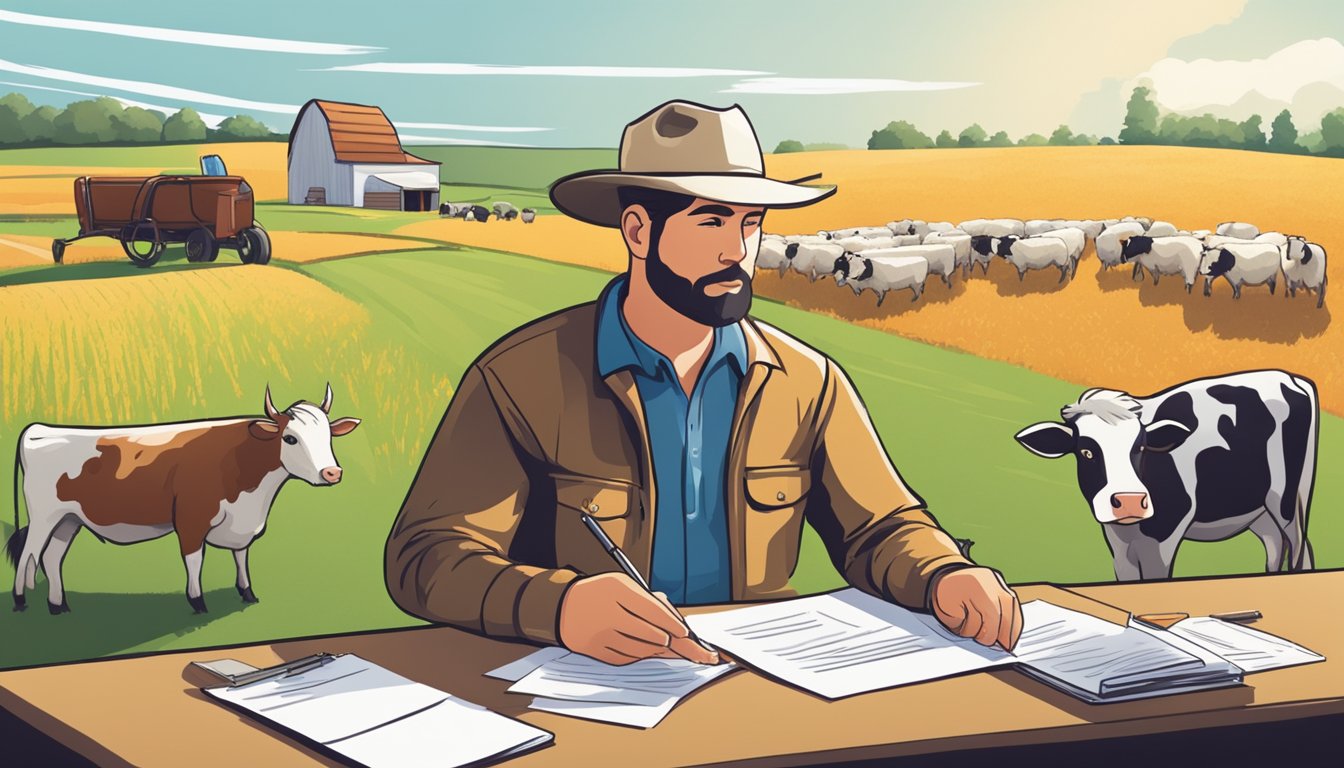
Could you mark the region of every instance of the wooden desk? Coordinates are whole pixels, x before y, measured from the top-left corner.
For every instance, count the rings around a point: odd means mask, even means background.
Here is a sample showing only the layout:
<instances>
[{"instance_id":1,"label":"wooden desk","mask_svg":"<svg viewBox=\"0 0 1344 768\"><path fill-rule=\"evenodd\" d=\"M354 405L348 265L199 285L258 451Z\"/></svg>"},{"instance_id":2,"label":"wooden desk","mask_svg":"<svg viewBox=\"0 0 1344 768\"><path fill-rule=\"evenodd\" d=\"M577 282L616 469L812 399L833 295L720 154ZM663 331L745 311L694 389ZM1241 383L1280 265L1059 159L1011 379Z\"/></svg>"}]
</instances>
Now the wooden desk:
<instances>
[{"instance_id":1,"label":"wooden desk","mask_svg":"<svg viewBox=\"0 0 1344 768\"><path fill-rule=\"evenodd\" d=\"M530 697L505 693L508 683L483 677L480 673L530 652L530 646L495 641L444 627L428 627L0 672L0 706L99 765L173 766L238 765L333 765L329 760L209 700L195 688L210 681L185 668L189 661L233 657L261 666L319 651L354 652L400 673L556 733L556 745L509 761L510 768L697 765L790 766L1100 739L1344 714L1344 618L1331 607L1344 589L1344 571L1291 575L1072 588L1032 585L1016 588L1024 600L1038 598L1098 612L1097 600L1139 612L1181 610L1196 613L1257 607L1266 614L1261 626L1327 655L1326 663L1253 675L1246 686L1126 703L1087 705L1009 670L980 673L829 702L744 671L735 672L690 696L655 729L639 730L526 710ZM1124 621L1125 611L1115 610L1107 617Z\"/></svg>"}]
</instances>

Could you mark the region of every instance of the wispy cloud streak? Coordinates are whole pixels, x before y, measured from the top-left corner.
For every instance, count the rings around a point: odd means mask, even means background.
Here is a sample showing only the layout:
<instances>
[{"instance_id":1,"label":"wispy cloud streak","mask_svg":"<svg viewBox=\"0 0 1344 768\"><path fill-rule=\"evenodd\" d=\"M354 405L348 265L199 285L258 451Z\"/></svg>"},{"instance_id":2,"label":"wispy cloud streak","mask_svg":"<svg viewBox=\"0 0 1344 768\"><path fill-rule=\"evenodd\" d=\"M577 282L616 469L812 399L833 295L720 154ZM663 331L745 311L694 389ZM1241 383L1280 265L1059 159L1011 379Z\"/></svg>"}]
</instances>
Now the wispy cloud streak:
<instances>
[{"instance_id":1,"label":"wispy cloud streak","mask_svg":"<svg viewBox=\"0 0 1344 768\"><path fill-rule=\"evenodd\" d=\"M508 133L542 132L555 130L552 128L540 127L489 126L426 122L395 122L394 125L401 128L454 131Z\"/></svg>"},{"instance_id":2,"label":"wispy cloud streak","mask_svg":"<svg viewBox=\"0 0 1344 768\"><path fill-rule=\"evenodd\" d=\"M0 21L12 24L99 33L132 38L202 46L268 52L320 55L352 55L373 53L386 50L380 47L267 38L93 21L36 15L4 10L0 10Z\"/></svg>"},{"instance_id":3,"label":"wispy cloud streak","mask_svg":"<svg viewBox=\"0 0 1344 768\"><path fill-rule=\"evenodd\" d=\"M0 70L39 78L92 86L193 103L206 104L231 108L292 115L297 113L299 106L241 99L155 83L117 79L38 66L22 64L0 59Z\"/></svg>"},{"instance_id":4,"label":"wispy cloud streak","mask_svg":"<svg viewBox=\"0 0 1344 768\"><path fill-rule=\"evenodd\" d=\"M783 77L754 77L734 84L720 93L778 94L795 95L823 95L892 92L914 92L952 90L978 86L979 82L915 81L895 79L861 78L805 78Z\"/></svg>"},{"instance_id":5,"label":"wispy cloud streak","mask_svg":"<svg viewBox=\"0 0 1344 768\"><path fill-rule=\"evenodd\" d=\"M605 78L677 78L727 76L743 77L773 74L768 72L728 69L670 67L614 66L503 65L458 63L371 62L360 64L332 66L311 71L337 71L403 74L461 76L493 75L498 76L539 76Z\"/></svg>"},{"instance_id":6,"label":"wispy cloud streak","mask_svg":"<svg viewBox=\"0 0 1344 768\"><path fill-rule=\"evenodd\" d=\"M532 147L536 145L485 140L450 138L409 134L404 134L399 132L398 137L404 144L419 145L475 145L509 147Z\"/></svg>"}]
</instances>

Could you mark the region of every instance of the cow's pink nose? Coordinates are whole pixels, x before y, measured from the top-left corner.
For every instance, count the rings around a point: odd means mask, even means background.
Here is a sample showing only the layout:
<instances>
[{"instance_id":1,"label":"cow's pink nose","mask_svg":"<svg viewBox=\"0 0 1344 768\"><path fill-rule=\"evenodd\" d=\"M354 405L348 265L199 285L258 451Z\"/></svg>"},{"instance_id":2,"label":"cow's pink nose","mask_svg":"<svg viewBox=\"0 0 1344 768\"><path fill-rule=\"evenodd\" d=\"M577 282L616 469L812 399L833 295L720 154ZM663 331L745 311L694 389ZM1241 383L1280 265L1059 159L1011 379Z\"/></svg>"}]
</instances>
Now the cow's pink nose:
<instances>
[{"instance_id":1,"label":"cow's pink nose","mask_svg":"<svg viewBox=\"0 0 1344 768\"><path fill-rule=\"evenodd\" d=\"M329 467L321 471L321 476L328 484L336 484L341 480L342 474L342 469L339 467Z\"/></svg>"},{"instance_id":2,"label":"cow's pink nose","mask_svg":"<svg viewBox=\"0 0 1344 768\"><path fill-rule=\"evenodd\" d=\"M1111 496L1111 503L1116 521L1124 523L1132 523L1152 516L1146 493L1118 493Z\"/></svg>"}]
</instances>

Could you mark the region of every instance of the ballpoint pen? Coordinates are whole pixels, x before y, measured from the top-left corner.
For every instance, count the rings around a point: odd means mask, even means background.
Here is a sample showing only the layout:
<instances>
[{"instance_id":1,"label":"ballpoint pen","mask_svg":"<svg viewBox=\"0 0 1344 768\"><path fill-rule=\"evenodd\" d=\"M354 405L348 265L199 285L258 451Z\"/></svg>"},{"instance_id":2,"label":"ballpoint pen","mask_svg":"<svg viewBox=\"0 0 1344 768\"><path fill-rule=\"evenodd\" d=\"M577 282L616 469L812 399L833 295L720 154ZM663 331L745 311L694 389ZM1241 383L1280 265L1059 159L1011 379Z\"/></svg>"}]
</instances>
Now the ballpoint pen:
<instances>
[{"instance_id":1,"label":"ballpoint pen","mask_svg":"<svg viewBox=\"0 0 1344 768\"><path fill-rule=\"evenodd\" d=\"M231 688L246 685L283 676L288 676L298 674L334 661L338 657L327 653L318 653L273 666L233 676Z\"/></svg>"},{"instance_id":2,"label":"ballpoint pen","mask_svg":"<svg viewBox=\"0 0 1344 768\"><path fill-rule=\"evenodd\" d=\"M625 574L632 578L637 584L647 592L653 595L653 589L633 565L629 559L611 539L592 517L580 511L581 520ZM683 622L687 627L689 637L707 650L717 652L717 649L700 639L682 617Z\"/></svg>"}]
</instances>

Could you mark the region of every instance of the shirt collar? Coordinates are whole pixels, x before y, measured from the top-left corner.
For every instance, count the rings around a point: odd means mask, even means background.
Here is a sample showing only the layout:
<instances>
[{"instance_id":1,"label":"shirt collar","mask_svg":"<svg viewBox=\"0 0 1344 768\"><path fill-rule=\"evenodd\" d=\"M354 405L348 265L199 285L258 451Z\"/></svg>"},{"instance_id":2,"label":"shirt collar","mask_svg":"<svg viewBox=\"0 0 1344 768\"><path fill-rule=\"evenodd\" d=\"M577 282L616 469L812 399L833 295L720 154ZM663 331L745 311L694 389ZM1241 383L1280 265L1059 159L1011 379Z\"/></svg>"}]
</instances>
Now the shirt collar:
<instances>
[{"instance_id":1,"label":"shirt collar","mask_svg":"<svg viewBox=\"0 0 1344 768\"><path fill-rule=\"evenodd\" d=\"M667 359L636 336L625 321L620 308L626 293L627 275L623 274L613 279L604 290L598 301L598 322L596 336L598 372L603 378L623 368L633 368L647 377L657 378L660 361ZM746 339L740 322L715 329L713 350L705 366L706 371L726 357L734 364L739 375L744 373L749 362Z\"/></svg>"}]
</instances>

